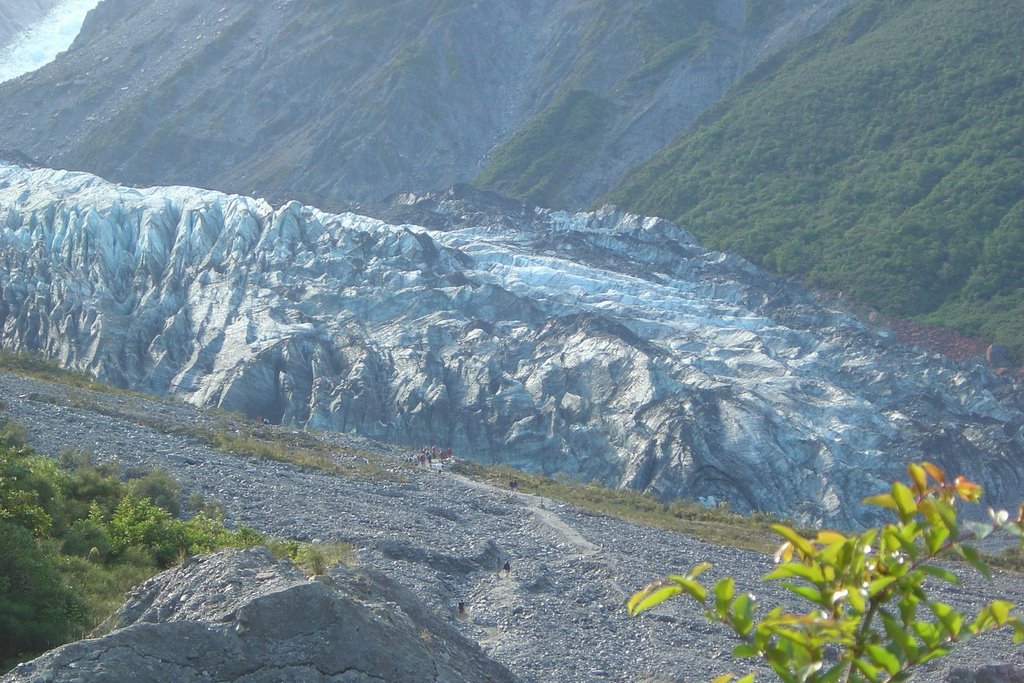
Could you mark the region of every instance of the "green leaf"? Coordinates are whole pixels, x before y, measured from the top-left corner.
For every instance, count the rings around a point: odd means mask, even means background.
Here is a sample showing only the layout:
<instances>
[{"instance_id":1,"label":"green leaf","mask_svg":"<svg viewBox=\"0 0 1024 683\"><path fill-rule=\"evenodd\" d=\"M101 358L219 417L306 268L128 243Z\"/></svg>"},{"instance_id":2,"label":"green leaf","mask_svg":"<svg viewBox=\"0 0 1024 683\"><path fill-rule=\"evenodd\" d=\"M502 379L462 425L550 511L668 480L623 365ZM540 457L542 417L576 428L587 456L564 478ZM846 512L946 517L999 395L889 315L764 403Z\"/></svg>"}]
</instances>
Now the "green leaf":
<instances>
[{"instance_id":1,"label":"green leaf","mask_svg":"<svg viewBox=\"0 0 1024 683\"><path fill-rule=\"evenodd\" d=\"M822 592L812 587L795 584L788 582L782 582L780 585L789 591L815 604L825 608L831 608L830 600L826 600Z\"/></svg>"},{"instance_id":2,"label":"green leaf","mask_svg":"<svg viewBox=\"0 0 1024 683\"><path fill-rule=\"evenodd\" d=\"M908 471L912 478L917 489L923 492L927 487L927 476L924 468L920 465L916 463L910 463L908 466Z\"/></svg>"},{"instance_id":3,"label":"green leaf","mask_svg":"<svg viewBox=\"0 0 1024 683\"><path fill-rule=\"evenodd\" d=\"M846 598L847 600L854 611L860 614L864 613L866 609L866 602L864 597L859 589L850 589Z\"/></svg>"},{"instance_id":4,"label":"green leaf","mask_svg":"<svg viewBox=\"0 0 1024 683\"><path fill-rule=\"evenodd\" d=\"M874 598L893 582L897 581L897 577L893 576L885 576L874 581L869 584L868 592L870 597Z\"/></svg>"},{"instance_id":5,"label":"green leaf","mask_svg":"<svg viewBox=\"0 0 1024 683\"><path fill-rule=\"evenodd\" d=\"M1024 622L1017 618L1012 621L1012 626L1014 630L1013 641L1014 645L1019 645L1024 642Z\"/></svg>"},{"instance_id":6,"label":"green leaf","mask_svg":"<svg viewBox=\"0 0 1024 683\"><path fill-rule=\"evenodd\" d=\"M994 528L991 524L976 522L965 522L964 526L973 534L975 541L980 541L988 537L993 532Z\"/></svg>"},{"instance_id":7,"label":"green leaf","mask_svg":"<svg viewBox=\"0 0 1024 683\"><path fill-rule=\"evenodd\" d=\"M748 594L742 594L734 600L732 607L732 614L730 621L734 629L741 635L745 636L752 630L754 601L752 597Z\"/></svg>"},{"instance_id":8,"label":"green leaf","mask_svg":"<svg viewBox=\"0 0 1024 683\"><path fill-rule=\"evenodd\" d=\"M937 554L946 540L950 535L949 530L944 526L937 526L926 532L926 540L927 546L931 555Z\"/></svg>"},{"instance_id":9,"label":"green leaf","mask_svg":"<svg viewBox=\"0 0 1024 683\"><path fill-rule=\"evenodd\" d=\"M916 621L911 625L914 631L924 644L927 650L936 646L943 637L943 633L938 624L921 621Z\"/></svg>"},{"instance_id":10,"label":"green leaf","mask_svg":"<svg viewBox=\"0 0 1024 683\"><path fill-rule=\"evenodd\" d=\"M815 553L812 545L809 541L794 530L784 525L773 524L771 527L775 532L791 543L801 553L805 556L811 556Z\"/></svg>"},{"instance_id":11,"label":"green leaf","mask_svg":"<svg viewBox=\"0 0 1024 683\"><path fill-rule=\"evenodd\" d=\"M881 494L868 497L862 501L866 504L875 505L898 511L899 509L894 498L891 494Z\"/></svg>"},{"instance_id":12,"label":"green leaf","mask_svg":"<svg viewBox=\"0 0 1024 683\"><path fill-rule=\"evenodd\" d=\"M937 647L925 653L915 664L915 666L920 666L930 661L944 656L950 653L951 648L947 646L943 646L941 647Z\"/></svg>"},{"instance_id":13,"label":"green leaf","mask_svg":"<svg viewBox=\"0 0 1024 683\"><path fill-rule=\"evenodd\" d=\"M820 585L825 582L825 578L821 566L816 563L809 565L798 562L791 562L779 566L762 578L765 580L773 580L796 577L803 578L812 583Z\"/></svg>"},{"instance_id":14,"label":"green leaf","mask_svg":"<svg viewBox=\"0 0 1024 683\"><path fill-rule=\"evenodd\" d=\"M930 608L952 637L957 638L961 631L964 619L964 615L960 612L948 604L936 601L928 604Z\"/></svg>"},{"instance_id":15,"label":"green leaf","mask_svg":"<svg viewBox=\"0 0 1024 683\"><path fill-rule=\"evenodd\" d=\"M962 584L961 580L953 573L943 568L931 565L922 565L918 569L929 575L956 586L961 586Z\"/></svg>"},{"instance_id":16,"label":"green leaf","mask_svg":"<svg viewBox=\"0 0 1024 683\"><path fill-rule=\"evenodd\" d=\"M718 615L724 618L728 611L729 602L734 598L734 586L735 582L732 577L727 577L717 582L714 589L715 597L715 608Z\"/></svg>"},{"instance_id":17,"label":"green leaf","mask_svg":"<svg viewBox=\"0 0 1024 683\"><path fill-rule=\"evenodd\" d=\"M687 573L686 577L690 579L696 579L699 575L703 573L714 566L708 562L704 562L697 565L693 568Z\"/></svg>"},{"instance_id":18,"label":"green leaf","mask_svg":"<svg viewBox=\"0 0 1024 683\"><path fill-rule=\"evenodd\" d=\"M627 611L631 616L635 616L644 611L659 604L683 591L682 587L676 583L657 582L650 585L644 589L634 594L627 603Z\"/></svg>"},{"instance_id":19,"label":"green leaf","mask_svg":"<svg viewBox=\"0 0 1024 683\"><path fill-rule=\"evenodd\" d=\"M909 634L904 626L889 615L883 613L882 617L885 627L886 633L892 646L896 648L903 653L904 658L909 661L915 661L919 654L919 648L915 639ZM913 623L913 619L907 619L907 623Z\"/></svg>"},{"instance_id":20,"label":"green leaf","mask_svg":"<svg viewBox=\"0 0 1024 683\"><path fill-rule=\"evenodd\" d=\"M872 681L877 680L880 672L879 668L873 664L861 658L854 658L853 661L854 666L864 675L867 680Z\"/></svg>"},{"instance_id":21,"label":"green leaf","mask_svg":"<svg viewBox=\"0 0 1024 683\"><path fill-rule=\"evenodd\" d=\"M867 653L874 663L883 668L891 675L895 675L900 669L900 663L897 657L887 649L879 645L871 644L867 646Z\"/></svg>"},{"instance_id":22,"label":"green leaf","mask_svg":"<svg viewBox=\"0 0 1024 683\"><path fill-rule=\"evenodd\" d=\"M959 537L960 531L955 508L950 504L946 502L938 500L933 500L932 504L949 530L952 537L955 539Z\"/></svg>"},{"instance_id":23,"label":"green leaf","mask_svg":"<svg viewBox=\"0 0 1024 683\"><path fill-rule=\"evenodd\" d=\"M732 655L737 658L749 658L758 657L760 654L759 650L753 645L748 643L744 643L734 647L732 651Z\"/></svg>"},{"instance_id":24,"label":"green leaf","mask_svg":"<svg viewBox=\"0 0 1024 683\"><path fill-rule=\"evenodd\" d=\"M687 576L683 576L671 574L666 577L667 580L679 585L682 590L699 602L704 603L706 599L707 591L701 584Z\"/></svg>"},{"instance_id":25,"label":"green leaf","mask_svg":"<svg viewBox=\"0 0 1024 683\"><path fill-rule=\"evenodd\" d=\"M897 511L904 522L908 521L913 517L917 510L917 506L913 492L905 485L897 481L892 484L891 494L896 504Z\"/></svg>"},{"instance_id":26,"label":"green leaf","mask_svg":"<svg viewBox=\"0 0 1024 683\"><path fill-rule=\"evenodd\" d=\"M1006 625L1009 619L1009 612L1013 609L1014 605L1012 603L1002 600L996 600L989 604L990 611L998 626Z\"/></svg>"},{"instance_id":27,"label":"green leaf","mask_svg":"<svg viewBox=\"0 0 1024 683\"><path fill-rule=\"evenodd\" d=\"M979 552L971 546L962 545L957 547L964 558L978 571L987 579L991 580L991 574L988 565L982 558Z\"/></svg>"}]
</instances>

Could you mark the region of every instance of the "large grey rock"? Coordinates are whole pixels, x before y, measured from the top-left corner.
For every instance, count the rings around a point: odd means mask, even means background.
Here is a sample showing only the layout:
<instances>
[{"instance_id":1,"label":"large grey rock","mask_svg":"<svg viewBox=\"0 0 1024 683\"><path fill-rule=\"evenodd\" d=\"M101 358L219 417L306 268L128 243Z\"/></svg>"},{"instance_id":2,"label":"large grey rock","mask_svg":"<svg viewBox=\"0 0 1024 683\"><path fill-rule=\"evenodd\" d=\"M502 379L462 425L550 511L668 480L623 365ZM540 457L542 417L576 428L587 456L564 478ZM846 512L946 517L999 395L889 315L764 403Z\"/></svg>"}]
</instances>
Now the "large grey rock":
<instances>
[{"instance_id":1,"label":"large grey rock","mask_svg":"<svg viewBox=\"0 0 1024 683\"><path fill-rule=\"evenodd\" d=\"M654 492L663 498L711 496L741 510L762 510L848 526L872 519L859 501L903 476L906 462L926 458L984 484L990 505L1015 505L1024 481L1024 418L1014 380L996 377L981 364L959 365L909 346L738 258L703 249L678 225L610 210L577 214L522 209L485 223L501 206L475 209L459 194L401 197L391 211L394 224L354 214L331 215L293 202L277 209L260 200L186 188L123 189L86 174L0 166L0 343L8 349L32 349L117 384L303 427L358 433L392 443L453 446L459 455ZM405 214L427 217L433 231L403 222Z\"/></svg>"},{"instance_id":2,"label":"large grey rock","mask_svg":"<svg viewBox=\"0 0 1024 683\"><path fill-rule=\"evenodd\" d=\"M514 681L514 677L501 665L485 656L476 644L467 640L451 625L425 608L410 592L374 571L340 569L319 580L308 580L287 563L278 563L263 548L244 551L228 551L191 560L150 580L133 591L118 616L122 625L107 636L66 645L14 669L3 682L120 681L241 681L249 683L333 681L351 683L377 681Z\"/></svg>"},{"instance_id":3,"label":"large grey rock","mask_svg":"<svg viewBox=\"0 0 1024 683\"><path fill-rule=\"evenodd\" d=\"M586 204L632 167L665 146L758 61L825 22L850 0L785 0L759 22L747 23L744 0L691 0L687 3L554 0L439 3L435 0L400 0L373 7L327 0L256 2L249 0L104 0L88 19L71 51L39 71L0 87L0 148L17 149L50 165L87 170L130 183L183 183L336 207L347 200L376 200L397 191L434 189L474 178L495 148L536 119L569 90L585 90L607 102L606 128L564 175L573 178L564 200ZM674 23L690 24L684 41ZM688 10L696 17L690 23L680 18Z\"/></svg>"}]
</instances>

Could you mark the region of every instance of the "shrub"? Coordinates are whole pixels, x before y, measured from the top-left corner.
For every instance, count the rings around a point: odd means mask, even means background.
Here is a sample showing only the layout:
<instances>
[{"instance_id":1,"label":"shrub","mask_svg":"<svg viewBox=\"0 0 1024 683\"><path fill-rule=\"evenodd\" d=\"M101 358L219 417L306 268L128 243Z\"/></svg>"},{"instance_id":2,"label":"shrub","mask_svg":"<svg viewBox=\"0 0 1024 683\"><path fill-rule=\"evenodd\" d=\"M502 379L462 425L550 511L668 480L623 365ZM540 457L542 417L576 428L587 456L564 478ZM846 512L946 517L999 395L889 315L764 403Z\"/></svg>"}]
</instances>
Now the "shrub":
<instances>
[{"instance_id":1,"label":"shrub","mask_svg":"<svg viewBox=\"0 0 1024 683\"><path fill-rule=\"evenodd\" d=\"M6 662L26 652L38 652L60 644L65 641L77 622L81 621L82 609L74 596L65 586L57 570L51 553L35 539L27 528L0 520L0 635L0 662Z\"/></svg>"},{"instance_id":2,"label":"shrub","mask_svg":"<svg viewBox=\"0 0 1024 683\"><path fill-rule=\"evenodd\" d=\"M203 513L214 519L224 519L224 510L223 506L220 502L208 500L199 492L194 492L187 497L186 508L194 513Z\"/></svg>"},{"instance_id":3,"label":"shrub","mask_svg":"<svg viewBox=\"0 0 1024 683\"><path fill-rule=\"evenodd\" d=\"M0 423L0 448L13 448L18 449L28 447L28 435L26 427L20 423L7 419L3 419Z\"/></svg>"},{"instance_id":4,"label":"shrub","mask_svg":"<svg viewBox=\"0 0 1024 683\"><path fill-rule=\"evenodd\" d=\"M103 562L110 556L111 544L107 530L104 525L92 519L83 519L75 522L65 533L62 537L62 552L67 555L82 557L89 557L94 547L99 555L96 559Z\"/></svg>"},{"instance_id":5,"label":"shrub","mask_svg":"<svg viewBox=\"0 0 1024 683\"><path fill-rule=\"evenodd\" d=\"M988 578L989 568L974 545L997 529L1020 539L1024 536L1024 506L1013 521L1007 511L990 511L991 524L959 521L955 505L957 500L978 501L981 487L960 477L949 482L941 470L930 463L910 464L911 485L894 482L889 492L864 501L893 511L897 522L851 535L826 530L807 537L782 524L772 527L785 541L776 554L777 568L763 578L767 581L779 581L783 587L811 605L807 613L791 613L778 606L757 620L753 596L745 592L737 597L732 576L719 580L710 593L697 577L711 565L701 564L685 575L670 575L633 595L626 607L635 615L683 592L704 605L706 617L730 627L742 641L732 652L736 657L764 659L783 681L905 681L915 667L948 653L955 644L999 628L1012 628L1014 643L1024 642L1024 621L1012 614L1013 604L995 599L972 616L930 597L924 586L928 577L960 586L960 578L934 560L954 553ZM730 681L733 676L726 675L717 680ZM752 673L741 681L753 681Z\"/></svg>"},{"instance_id":6,"label":"shrub","mask_svg":"<svg viewBox=\"0 0 1024 683\"><path fill-rule=\"evenodd\" d=\"M130 547L144 549L152 554L158 566L163 567L170 566L179 555L180 542L170 514L164 509L156 506L147 499L128 495L121 500L109 524L111 545L115 553L122 553Z\"/></svg>"},{"instance_id":7,"label":"shrub","mask_svg":"<svg viewBox=\"0 0 1024 683\"><path fill-rule=\"evenodd\" d=\"M124 486L117 478L117 468L105 464L97 467L89 466L78 469L68 476L65 483L65 496L64 523L69 526L82 519L93 517L100 522L105 522L110 519L125 493Z\"/></svg>"},{"instance_id":8,"label":"shrub","mask_svg":"<svg viewBox=\"0 0 1024 683\"><path fill-rule=\"evenodd\" d=\"M166 510L172 515L176 516L181 512L180 497L180 487L173 477L164 470L156 469L149 472L142 477L130 480L127 484L128 492L137 498L147 498L154 504Z\"/></svg>"}]
</instances>

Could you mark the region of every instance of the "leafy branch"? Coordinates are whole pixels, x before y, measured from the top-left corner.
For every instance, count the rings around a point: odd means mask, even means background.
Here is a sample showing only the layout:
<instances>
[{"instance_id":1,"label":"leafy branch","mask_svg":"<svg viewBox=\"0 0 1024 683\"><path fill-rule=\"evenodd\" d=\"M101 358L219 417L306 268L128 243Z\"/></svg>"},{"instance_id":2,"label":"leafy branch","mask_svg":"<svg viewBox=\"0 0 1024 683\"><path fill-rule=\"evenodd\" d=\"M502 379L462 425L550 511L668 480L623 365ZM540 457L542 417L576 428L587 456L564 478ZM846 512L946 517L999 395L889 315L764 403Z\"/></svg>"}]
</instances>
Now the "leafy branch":
<instances>
[{"instance_id":1,"label":"leafy branch","mask_svg":"<svg viewBox=\"0 0 1024 683\"><path fill-rule=\"evenodd\" d=\"M956 505L960 501L978 502L982 488L963 477L948 480L942 470L929 462L909 464L910 483L894 482L889 492L868 498L864 502L891 510L897 521L854 535L825 529L808 538L783 524L771 527L784 541L775 554L776 568L765 576L811 605L804 614L776 607L759 619L755 616L756 599L749 593L736 595L734 578L720 579L710 592L697 578L712 565L703 562L685 575L671 574L634 594L626 606L633 616L682 593L701 603L706 617L729 627L742 640L732 651L737 658L761 658L786 683L871 681L884 683L908 680L914 668L949 653L952 647L980 634L1005 628L1012 630L1014 644L1024 643L1024 623L1007 600L994 600L971 616L928 595L924 582L931 577L960 587L960 578L935 561L954 553L987 578L991 578L989 568L974 545L994 532L1010 534L1024 545L1024 504L1014 519L1006 510L989 510L990 523L959 522ZM735 678L730 673L716 679L714 683L727 683ZM753 673L739 679L739 683L753 682Z\"/></svg>"}]
</instances>

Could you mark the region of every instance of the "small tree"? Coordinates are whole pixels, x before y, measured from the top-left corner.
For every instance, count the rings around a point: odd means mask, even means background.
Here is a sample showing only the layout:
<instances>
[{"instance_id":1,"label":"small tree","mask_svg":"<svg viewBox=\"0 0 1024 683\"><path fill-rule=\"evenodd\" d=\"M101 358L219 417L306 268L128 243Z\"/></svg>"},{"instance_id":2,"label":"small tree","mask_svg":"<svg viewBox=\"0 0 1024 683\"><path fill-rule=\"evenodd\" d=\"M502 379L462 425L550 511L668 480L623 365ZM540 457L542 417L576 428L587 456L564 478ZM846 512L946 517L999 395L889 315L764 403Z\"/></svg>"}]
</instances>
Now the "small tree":
<instances>
[{"instance_id":1,"label":"small tree","mask_svg":"<svg viewBox=\"0 0 1024 683\"><path fill-rule=\"evenodd\" d=\"M748 594L736 595L733 577L721 578L710 593L697 577L711 565L701 564L685 575L670 575L634 594L626 606L633 616L683 592L704 605L706 617L730 627L742 642L732 650L735 657L764 659L784 682L906 681L915 667L947 654L953 646L979 634L1003 628L1013 629L1013 643L1024 643L1024 621L1011 612L1015 606L1003 600L994 600L972 616L930 597L923 584L928 576L959 586L960 578L934 560L957 555L989 579L989 568L974 544L998 530L1024 541L1024 505L1014 520L1007 511L990 511L990 523L960 522L955 507L958 500L977 502L982 488L961 477L948 481L942 471L931 463L909 464L910 485L894 482L889 492L864 501L891 510L898 521L857 534L822 531L809 538L784 525L772 526L785 541L775 556L777 567L763 578L775 582L811 605L807 613L794 613L777 606L757 620L754 599ZM724 683L735 678L728 674L715 680ZM747 674L739 683L754 681L754 674Z\"/></svg>"}]
</instances>

